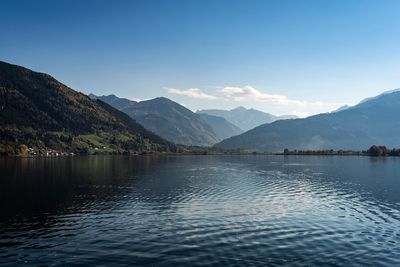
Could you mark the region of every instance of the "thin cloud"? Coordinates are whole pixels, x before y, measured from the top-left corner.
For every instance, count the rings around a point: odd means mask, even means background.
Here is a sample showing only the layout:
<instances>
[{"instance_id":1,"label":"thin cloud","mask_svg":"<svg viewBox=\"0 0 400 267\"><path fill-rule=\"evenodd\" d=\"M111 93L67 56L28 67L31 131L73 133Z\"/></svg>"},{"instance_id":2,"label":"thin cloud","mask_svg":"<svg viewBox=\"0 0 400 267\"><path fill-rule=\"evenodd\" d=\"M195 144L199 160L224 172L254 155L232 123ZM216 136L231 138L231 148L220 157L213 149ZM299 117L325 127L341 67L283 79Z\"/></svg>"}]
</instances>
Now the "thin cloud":
<instances>
[{"instance_id":1,"label":"thin cloud","mask_svg":"<svg viewBox=\"0 0 400 267\"><path fill-rule=\"evenodd\" d=\"M311 102L295 100L289 99L286 95L271 94L263 93L251 86L237 87L232 87L228 86L220 89L224 96L230 99L237 101L247 101L268 102L277 105L285 105L308 106L317 106L321 107L325 105L325 103L317 101L318 102Z\"/></svg>"},{"instance_id":2,"label":"thin cloud","mask_svg":"<svg viewBox=\"0 0 400 267\"><path fill-rule=\"evenodd\" d=\"M174 94L186 96L191 98L200 99L212 100L217 99L217 97L212 95L207 94L201 91L200 89L196 88L181 89L171 88L165 88L169 94Z\"/></svg>"},{"instance_id":3,"label":"thin cloud","mask_svg":"<svg viewBox=\"0 0 400 267\"><path fill-rule=\"evenodd\" d=\"M305 118L311 115L311 114L307 112L297 111L293 111L293 115L294 115L300 118Z\"/></svg>"}]
</instances>

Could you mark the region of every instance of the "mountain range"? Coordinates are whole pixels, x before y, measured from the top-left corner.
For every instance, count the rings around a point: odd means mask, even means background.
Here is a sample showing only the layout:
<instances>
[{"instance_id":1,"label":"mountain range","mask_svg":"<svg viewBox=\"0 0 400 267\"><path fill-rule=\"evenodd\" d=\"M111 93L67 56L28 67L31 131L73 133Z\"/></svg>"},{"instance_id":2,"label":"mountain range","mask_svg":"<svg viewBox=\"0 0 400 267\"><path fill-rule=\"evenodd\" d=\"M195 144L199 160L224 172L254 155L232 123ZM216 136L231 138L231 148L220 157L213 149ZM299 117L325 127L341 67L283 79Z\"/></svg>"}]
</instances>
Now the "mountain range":
<instances>
[{"instance_id":1,"label":"mountain range","mask_svg":"<svg viewBox=\"0 0 400 267\"><path fill-rule=\"evenodd\" d=\"M242 133L243 131L223 118L195 113L181 105L167 98L162 97L138 102L118 97L114 95L102 96L96 96L91 93L90 97L100 100L127 114L148 129L170 141L178 144L204 146L210 146L226 138Z\"/></svg>"},{"instance_id":2,"label":"mountain range","mask_svg":"<svg viewBox=\"0 0 400 267\"><path fill-rule=\"evenodd\" d=\"M277 116L257 110L253 109L247 109L243 107L239 107L234 109L230 110L210 109L197 111L197 113L202 114L206 114L220 117L224 118L231 123L235 125L241 129L247 131L263 124L273 122L277 120L292 119L297 117L293 115L289 115Z\"/></svg>"},{"instance_id":3,"label":"mountain range","mask_svg":"<svg viewBox=\"0 0 400 267\"><path fill-rule=\"evenodd\" d=\"M0 137L3 150L15 150L21 144L43 150L50 148L62 151L70 151L88 153L92 151L114 153L123 153L131 151L167 151L175 148L173 144L160 137L148 130L124 113L117 110L102 101L93 100L87 96L68 87L47 74L32 71L26 68L0 61Z\"/></svg>"},{"instance_id":4,"label":"mountain range","mask_svg":"<svg viewBox=\"0 0 400 267\"><path fill-rule=\"evenodd\" d=\"M375 97L365 99L355 106L345 106L333 112L315 115L302 119L294 119L290 116L275 116L252 109L238 108L231 110L202 110L195 113L181 105L164 97L138 102L111 95L98 97L94 95L87 96L66 86L47 74L36 72L26 68L0 61L0 154L7 154L11 151L16 151L22 145L45 151L51 149L69 152L90 153L114 153L161 152L176 151L181 148L175 144L210 146L221 149L241 149L264 152L281 152L286 148L290 150L324 150L328 149L341 150L363 150L374 144L396 147L400 147L400 116L400 89L389 91ZM268 122L258 126L263 120Z\"/></svg>"},{"instance_id":5,"label":"mountain range","mask_svg":"<svg viewBox=\"0 0 400 267\"><path fill-rule=\"evenodd\" d=\"M282 120L267 124L262 125L240 135L229 138L217 144L216 147L227 149L240 148L255 151L280 152L286 148L292 150L300 150L345 149L360 150L365 149L374 144L380 144L392 147L398 147L400 144L400 135L398 134L400 130L400 93L397 89L366 100L362 101L357 105L350 107L331 113L321 114L302 119Z\"/></svg>"}]
</instances>

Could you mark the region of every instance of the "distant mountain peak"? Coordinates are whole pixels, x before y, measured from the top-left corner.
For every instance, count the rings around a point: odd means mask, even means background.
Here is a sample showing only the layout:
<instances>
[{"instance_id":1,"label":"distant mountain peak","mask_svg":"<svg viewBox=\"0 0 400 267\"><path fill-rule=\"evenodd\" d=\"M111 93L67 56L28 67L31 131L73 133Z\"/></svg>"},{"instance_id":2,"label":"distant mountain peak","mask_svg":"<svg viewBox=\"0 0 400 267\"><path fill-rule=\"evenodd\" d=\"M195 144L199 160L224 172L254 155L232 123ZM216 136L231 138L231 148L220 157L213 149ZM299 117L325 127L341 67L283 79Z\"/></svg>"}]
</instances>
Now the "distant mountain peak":
<instances>
[{"instance_id":1,"label":"distant mountain peak","mask_svg":"<svg viewBox=\"0 0 400 267\"><path fill-rule=\"evenodd\" d=\"M246 107L241 106L237 107L231 110L232 111L244 111L248 110L245 108Z\"/></svg>"},{"instance_id":2,"label":"distant mountain peak","mask_svg":"<svg viewBox=\"0 0 400 267\"><path fill-rule=\"evenodd\" d=\"M108 104L119 110L123 111L123 110L128 108L137 104L138 102L128 99L124 98L120 98L113 94L107 95L97 96L93 94L88 95L91 99L100 100L107 103Z\"/></svg>"},{"instance_id":3,"label":"distant mountain peak","mask_svg":"<svg viewBox=\"0 0 400 267\"><path fill-rule=\"evenodd\" d=\"M400 88L396 88L396 89L386 91L381 94L384 95L395 93L400 92Z\"/></svg>"},{"instance_id":4,"label":"distant mountain peak","mask_svg":"<svg viewBox=\"0 0 400 267\"><path fill-rule=\"evenodd\" d=\"M177 102L175 102L170 99L166 97L158 97L148 100L144 100L147 101L161 101L171 103L171 102L175 103Z\"/></svg>"},{"instance_id":5,"label":"distant mountain peak","mask_svg":"<svg viewBox=\"0 0 400 267\"><path fill-rule=\"evenodd\" d=\"M242 106L240 106L231 110L222 110L218 109L202 110L197 111L197 113L207 114L222 117L226 119L229 122L241 129L247 131L261 125L265 123L270 123L277 120L290 119L297 117L295 116L286 115L280 116L276 116L253 108L247 109Z\"/></svg>"},{"instance_id":6,"label":"distant mountain peak","mask_svg":"<svg viewBox=\"0 0 400 267\"><path fill-rule=\"evenodd\" d=\"M167 100L171 101L171 100L165 97L161 96L160 97L152 98L154 99Z\"/></svg>"},{"instance_id":7,"label":"distant mountain peak","mask_svg":"<svg viewBox=\"0 0 400 267\"><path fill-rule=\"evenodd\" d=\"M382 93L374 97L370 97L362 100L362 101L359 102L359 104L362 104L372 100L380 98L380 97L389 95L395 93L400 93L400 88L395 88L397 89L393 89L391 90L385 91Z\"/></svg>"},{"instance_id":8,"label":"distant mountain peak","mask_svg":"<svg viewBox=\"0 0 400 267\"><path fill-rule=\"evenodd\" d=\"M335 110L334 110L329 113L334 113L342 111L347 109L351 107L350 106L346 104L340 107Z\"/></svg>"},{"instance_id":9,"label":"distant mountain peak","mask_svg":"<svg viewBox=\"0 0 400 267\"><path fill-rule=\"evenodd\" d=\"M94 100L98 99L98 96L92 93L91 93L87 96L90 96L88 97Z\"/></svg>"},{"instance_id":10,"label":"distant mountain peak","mask_svg":"<svg viewBox=\"0 0 400 267\"><path fill-rule=\"evenodd\" d=\"M218 128L220 136L215 133L213 127L200 117L200 115L195 113L183 106L165 97L159 97L138 102L125 107L123 99L116 101L110 97L99 98L100 99L122 111L146 127L146 128L170 141L181 144L190 145L212 145L226 137L241 133L240 129L238 130L225 122L225 129ZM223 126L221 123L216 126Z\"/></svg>"}]
</instances>

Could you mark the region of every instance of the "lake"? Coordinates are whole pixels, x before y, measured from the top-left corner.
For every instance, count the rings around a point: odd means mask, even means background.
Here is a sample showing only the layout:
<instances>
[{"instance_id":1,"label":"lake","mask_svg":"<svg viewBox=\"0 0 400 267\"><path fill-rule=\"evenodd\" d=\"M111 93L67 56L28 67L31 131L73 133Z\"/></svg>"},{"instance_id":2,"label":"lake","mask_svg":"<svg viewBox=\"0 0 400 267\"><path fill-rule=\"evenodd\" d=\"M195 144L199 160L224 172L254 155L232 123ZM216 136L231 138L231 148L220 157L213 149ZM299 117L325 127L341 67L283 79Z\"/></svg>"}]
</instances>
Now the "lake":
<instances>
[{"instance_id":1,"label":"lake","mask_svg":"<svg viewBox=\"0 0 400 267\"><path fill-rule=\"evenodd\" d=\"M400 266L400 158L289 156L179 156L151 157L95 156L59 158L0 158L0 266L35 266L42 265L65 266L99 265L108 266L128 265L149 266Z\"/></svg>"}]
</instances>

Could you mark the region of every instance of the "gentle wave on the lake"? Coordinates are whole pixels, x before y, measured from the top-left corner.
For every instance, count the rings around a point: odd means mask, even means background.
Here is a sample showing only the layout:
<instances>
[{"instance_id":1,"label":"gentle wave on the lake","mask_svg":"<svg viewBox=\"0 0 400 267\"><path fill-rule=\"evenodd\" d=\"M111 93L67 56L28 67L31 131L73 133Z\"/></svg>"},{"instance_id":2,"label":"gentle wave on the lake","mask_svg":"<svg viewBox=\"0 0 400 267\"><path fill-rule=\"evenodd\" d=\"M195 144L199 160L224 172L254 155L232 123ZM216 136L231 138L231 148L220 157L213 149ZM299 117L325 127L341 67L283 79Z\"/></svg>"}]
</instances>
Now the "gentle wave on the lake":
<instances>
[{"instance_id":1,"label":"gentle wave on the lake","mask_svg":"<svg viewBox=\"0 0 400 267\"><path fill-rule=\"evenodd\" d=\"M41 265L69 266L73 265L208 266L400 266L400 158L338 157L223 156L187 156L183 157L87 157L36 159L0 159L0 166L0 266Z\"/></svg>"}]
</instances>

